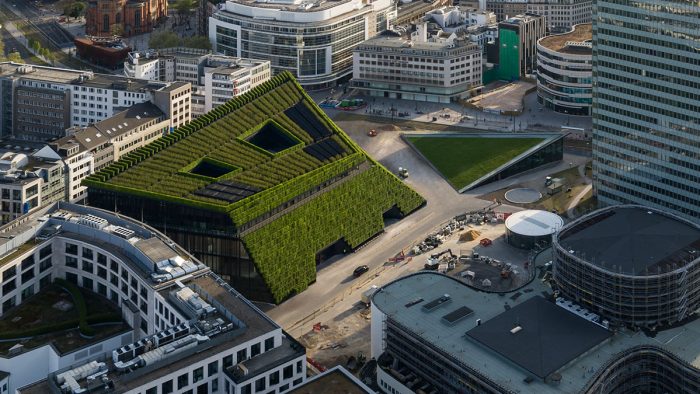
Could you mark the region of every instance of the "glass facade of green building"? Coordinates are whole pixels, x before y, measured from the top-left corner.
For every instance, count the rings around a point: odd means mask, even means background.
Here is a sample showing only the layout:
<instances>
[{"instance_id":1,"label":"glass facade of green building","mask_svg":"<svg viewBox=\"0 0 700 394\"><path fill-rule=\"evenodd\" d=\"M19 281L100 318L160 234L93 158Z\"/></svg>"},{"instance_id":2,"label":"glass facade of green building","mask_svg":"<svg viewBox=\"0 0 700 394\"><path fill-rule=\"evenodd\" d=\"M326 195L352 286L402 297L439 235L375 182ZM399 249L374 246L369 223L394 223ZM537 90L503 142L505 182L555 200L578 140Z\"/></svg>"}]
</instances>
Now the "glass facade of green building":
<instances>
[{"instance_id":1,"label":"glass facade of green building","mask_svg":"<svg viewBox=\"0 0 700 394\"><path fill-rule=\"evenodd\" d=\"M696 221L700 219L700 49L700 5L697 1L601 0L594 5L593 40L593 82L594 86L593 129L594 183L599 201L604 204L623 203L637 203L675 211Z\"/></svg>"},{"instance_id":2,"label":"glass facade of green building","mask_svg":"<svg viewBox=\"0 0 700 394\"><path fill-rule=\"evenodd\" d=\"M500 27L499 30L499 58L498 79L509 81L518 80L520 77L520 38L517 30Z\"/></svg>"}]
</instances>

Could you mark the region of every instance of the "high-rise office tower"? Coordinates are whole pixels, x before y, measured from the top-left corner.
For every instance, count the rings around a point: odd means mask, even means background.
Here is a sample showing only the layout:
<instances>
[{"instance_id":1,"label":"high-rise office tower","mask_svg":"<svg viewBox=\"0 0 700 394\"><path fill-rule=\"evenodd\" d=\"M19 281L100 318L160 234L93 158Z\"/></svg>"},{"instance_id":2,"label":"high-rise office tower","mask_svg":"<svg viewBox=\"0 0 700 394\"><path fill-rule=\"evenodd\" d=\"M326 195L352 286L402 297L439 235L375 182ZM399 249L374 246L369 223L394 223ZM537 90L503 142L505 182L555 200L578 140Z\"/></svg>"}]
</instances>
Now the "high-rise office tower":
<instances>
[{"instance_id":1,"label":"high-rise office tower","mask_svg":"<svg viewBox=\"0 0 700 394\"><path fill-rule=\"evenodd\" d=\"M593 155L594 183L599 201L605 204L634 202L674 211L695 220L700 220L700 5L697 1L599 0L594 6L593 31Z\"/></svg>"}]
</instances>

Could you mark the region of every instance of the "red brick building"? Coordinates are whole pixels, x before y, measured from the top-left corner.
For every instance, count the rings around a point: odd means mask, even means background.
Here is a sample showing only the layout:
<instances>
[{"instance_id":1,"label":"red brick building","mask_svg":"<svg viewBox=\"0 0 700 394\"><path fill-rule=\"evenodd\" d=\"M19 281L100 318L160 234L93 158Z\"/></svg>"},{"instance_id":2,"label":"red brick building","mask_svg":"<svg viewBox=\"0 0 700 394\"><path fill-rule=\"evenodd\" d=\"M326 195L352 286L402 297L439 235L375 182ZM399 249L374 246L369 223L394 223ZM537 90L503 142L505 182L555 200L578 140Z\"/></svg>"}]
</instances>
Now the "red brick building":
<instances>
[{"instance_id":1,"label":"red brick building","mask_svg":"<svg viewBox=\"0 0 700 394\"><path fill-rule=\"evenodd\" d=\"M115 30L114 25L119 26L116 30L120 31L123 36L131 36L149 32L160 22L167 17L167 0L89 0L86 12L86 34L94 36L111 36Z\"/></svg>"}]
</instances>

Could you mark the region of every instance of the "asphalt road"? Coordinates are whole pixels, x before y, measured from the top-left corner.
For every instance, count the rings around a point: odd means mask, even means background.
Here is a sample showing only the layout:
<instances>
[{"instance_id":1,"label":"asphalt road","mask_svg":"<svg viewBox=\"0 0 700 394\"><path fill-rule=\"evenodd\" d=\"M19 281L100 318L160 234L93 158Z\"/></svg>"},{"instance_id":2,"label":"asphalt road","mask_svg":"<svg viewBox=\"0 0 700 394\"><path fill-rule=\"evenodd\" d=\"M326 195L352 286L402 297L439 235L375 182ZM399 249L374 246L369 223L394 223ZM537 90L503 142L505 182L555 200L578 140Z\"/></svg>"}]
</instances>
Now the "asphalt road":
<instances>
[{"instance_id":1,"label":"asphalt road","mask_svg":"<svg viewBox=\"0 0 700 394\"><path fill-rule=\"evenodd\" d=\"M365 135L371 125L364 121L342 121L337 124L344 130L374 158L394 172L400 166L408 168L411 176L405 181L426 199L427 205L405 218L385 228L385 232L357 251L322 267L317 274L317 280L307 290L267 312L273 319L288 330L309 314L323 307L326 303L347 291L359 281L353 279L352 272L358 265L367 264L371 272L383 265L385 261L413 243L422 239L439 225L464 212L483 209L492 203L476 198L476 194L459 194L439 175L423 162L421 158L400 139L399 132L393 131L380 131L377 137L371 138ZM500 206L501 211L516 211L521 208L506 206ZM482 189L479 194L486 192Z\"/></svg>"}]
</instances>

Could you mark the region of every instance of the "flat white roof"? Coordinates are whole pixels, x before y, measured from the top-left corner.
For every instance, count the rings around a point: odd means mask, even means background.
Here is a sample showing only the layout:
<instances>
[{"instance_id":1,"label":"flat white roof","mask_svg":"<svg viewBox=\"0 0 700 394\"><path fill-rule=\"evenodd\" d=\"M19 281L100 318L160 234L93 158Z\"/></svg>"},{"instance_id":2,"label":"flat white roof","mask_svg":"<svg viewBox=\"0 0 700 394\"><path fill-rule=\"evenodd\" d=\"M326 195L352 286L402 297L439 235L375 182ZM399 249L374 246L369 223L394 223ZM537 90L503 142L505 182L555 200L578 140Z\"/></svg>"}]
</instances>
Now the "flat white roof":
<instances>
[{"instance_id":1,"label":"flat white roof","mask_svg":"<svg viewBox=\"0 0 700 394\"><path fill-rule=\"evenodd\" d=\"M527 236L543 236L552 234L562 227L564 223L562 218L557 214L541 210L525 210L513 214L508 217L505 222L506 228L515 233Z\"/></svg>"}]
</instances>

